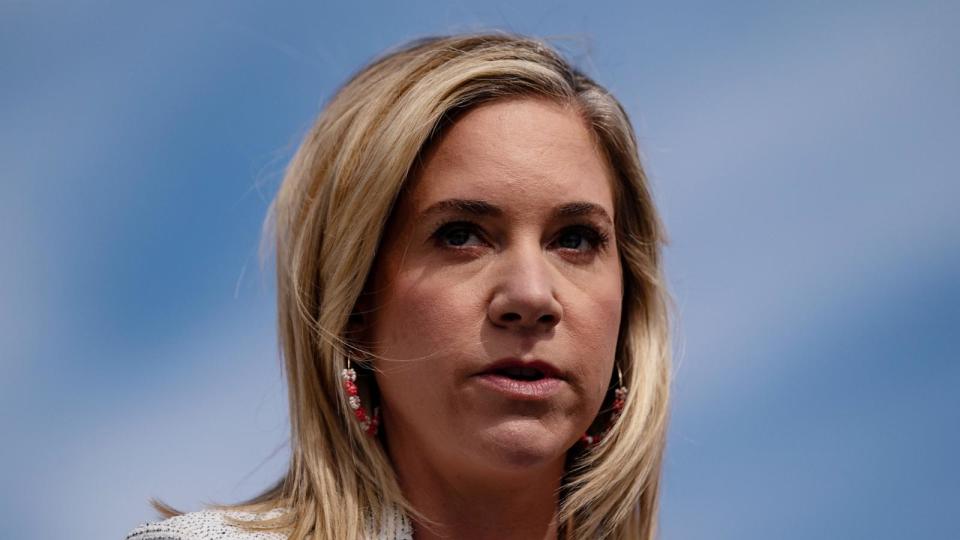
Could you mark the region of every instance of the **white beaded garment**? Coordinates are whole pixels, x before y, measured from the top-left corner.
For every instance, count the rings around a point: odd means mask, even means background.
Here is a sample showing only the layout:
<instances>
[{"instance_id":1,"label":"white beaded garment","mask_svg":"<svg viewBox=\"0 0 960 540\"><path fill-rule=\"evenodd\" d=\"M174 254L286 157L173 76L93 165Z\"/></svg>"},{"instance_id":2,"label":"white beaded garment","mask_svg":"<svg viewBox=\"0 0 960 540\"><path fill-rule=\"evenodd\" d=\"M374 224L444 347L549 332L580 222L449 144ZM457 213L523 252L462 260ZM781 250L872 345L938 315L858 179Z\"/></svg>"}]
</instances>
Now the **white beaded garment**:
<instances>
[{"instance_id":1,"label":"white beaded garment","mask_svg":"<svg viewBox=\"0 0 960 540\"><path fill-rule=\"evenodd\" d=\"M221 510L204 510L187 513L160 521L143 523L127 534L126 540L287 540L287 536L277 532L252 532L241 529L228 523L224 519L225 514L244 521L260 517L276 517L283 510L274 510L261 515L245 512ZM413 540L412 526L401 512L392 512L385 516L382 530L376 532L368 531L365 537L369 540Z\"/></svg>"}]
</instances>

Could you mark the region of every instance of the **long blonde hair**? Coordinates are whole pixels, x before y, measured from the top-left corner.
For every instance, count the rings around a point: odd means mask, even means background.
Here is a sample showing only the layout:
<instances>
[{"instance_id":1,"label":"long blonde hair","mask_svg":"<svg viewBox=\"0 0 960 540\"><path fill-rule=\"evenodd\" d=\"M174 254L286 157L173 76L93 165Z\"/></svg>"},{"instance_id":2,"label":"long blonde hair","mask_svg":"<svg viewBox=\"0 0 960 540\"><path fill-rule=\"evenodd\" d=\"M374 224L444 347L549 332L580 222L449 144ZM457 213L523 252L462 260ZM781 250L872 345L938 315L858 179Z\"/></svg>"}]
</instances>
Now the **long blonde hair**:
<instances>
[{"instance_id":1,"label":"long blonde hair","mask_svg":"<svg viewBox=\"0 0 960 540\"><path fill-rule=\"evenodd\" d=\"M356 350L347 336L348 322L362 293L393 206L422 152L458 114L481 103L506 97L536 96L575 106L616 176L616 231L624 277L623 309L616 360L630 389L623 412L608 436L593 449L571 449L558 514L566 538L652 539L656 531L659 487L667 424L670 368L669 298L662 272L661 249L666 239L638 153L636 138L624 109L610 93L567 63L556 51L542 41L501 32L421 39L385 55L358 72L331 99L295 153L265 223L265 237L276 240L279 338L288 385L292 453L288 472L278 483L250 501L216 508L253 512L286 509L278 518L236 522L248 530L281 529L292 540L311 538L359 539L381 525L380 517L393 508L415 515L399 488L392 465L379 441L364 434L352 416L338 376ZM155 507L167 516L179 513L156 500Z\"/></svg>"}]
</instances>

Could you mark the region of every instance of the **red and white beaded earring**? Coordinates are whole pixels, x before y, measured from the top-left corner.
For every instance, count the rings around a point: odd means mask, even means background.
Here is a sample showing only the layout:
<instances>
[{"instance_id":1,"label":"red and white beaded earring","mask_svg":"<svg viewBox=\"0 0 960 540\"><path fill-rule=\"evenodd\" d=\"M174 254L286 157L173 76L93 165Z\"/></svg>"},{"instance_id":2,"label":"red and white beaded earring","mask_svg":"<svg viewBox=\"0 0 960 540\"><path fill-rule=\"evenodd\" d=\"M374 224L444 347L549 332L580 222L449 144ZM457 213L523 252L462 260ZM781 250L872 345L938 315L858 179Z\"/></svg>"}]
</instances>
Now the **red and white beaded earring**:
<instances>
[{"instance_id":1,"label":"red and white beaded earring","mask_svg":"<svg viewBox=\"0 0 960 540\"><path fill-rule=\"evenodd\" d=\"M358 388L356 384L356 372L351 366L350 360L347 359L347 368L342 370L341 375L343 387L347 395L349 406L364 432L371 436L376 436L379 424L379 407L374 407L372 417L366 410L361 403Z\"/></svg>"},{"instance_id":2,"label":"red and white beaded earring","mask_svg":"<svg viewBox=\"0 0 960 540\"><path fill-rule=\"evenodd\" d=\"M591 435L584 433L578 441L589 447L599 444L609 433L622 413L628 391L627 387L623 385L622 374L619 365L617 365L618 381L618 386L614 391L614 399L611 409L611 414L606 427L599 435Z\"/></svg>"}]
</instances>

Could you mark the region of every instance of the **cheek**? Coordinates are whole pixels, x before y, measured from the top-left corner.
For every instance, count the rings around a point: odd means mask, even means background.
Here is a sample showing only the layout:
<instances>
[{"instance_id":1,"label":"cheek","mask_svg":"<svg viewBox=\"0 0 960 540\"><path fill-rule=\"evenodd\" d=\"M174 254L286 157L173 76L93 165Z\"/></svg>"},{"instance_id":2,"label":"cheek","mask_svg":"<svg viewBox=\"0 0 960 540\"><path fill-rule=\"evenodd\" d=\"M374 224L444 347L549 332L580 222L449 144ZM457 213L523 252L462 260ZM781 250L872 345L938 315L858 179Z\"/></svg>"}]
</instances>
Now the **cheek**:
<instances>
[{"instance_id":1,"label":"cheek","mask_svg":"<svg viewBox=\"0 0 960 540\"><path fill-rule=\"evenodd\" d=\"M389 295L378 310L375 319L372 346L376 354L377 382L385 403L391 407L397 420L411 423L411 427L433 425L442 420L437 417L437 410L456 411L459 406L450 389L456 386L457 376L468 354L476 354L479 332L483 319L477 287L467 287L437 279L425 279L416 274L406 275L401 274L390 284Z\"/></svg>"},{"instance_id":2,"label":"cheek","mask_svg":"<svg viewBox=\"0 0 960 540\"><path fill-rule=\"evenodd\" d=\"M388 304L382 308L377 324L377 344L380 354L391 359L402 360L424 360L429 363L430 359L448 356L448 352L470 342L470 336L475 336L479 309L468 290L459 290L455 287L438 282L398 278Z\"/></svg>"},{"instance_id":3,"label":"cheek","mask_svg":"<svg viewBox=\"0 0 960 540\"><path fill-rule=\"evenodd\" d=\"M474 364L476 359L469 356L479 354L481 349L477 346L485 314L482 308L481 288L470 280L452 279L448 276L410 271L398 273L389 287L389 298L385 298L376 316L373 348L378 357L376 364L381 376L378 380L383 396L396 409L405 411L404 416L415 417L442 408L449 410L456 407L455 397L450 390L456 387L458 379L466 365Z\"/></svg>"},{"instance_id":4,"label":"cheek","mask_svg":"<svg viewBox=\"0 0 960 540\"><path fill-rule=\"evenodd\" d=\"M600 288L594 287L587 291L580 291L579 308L573 307L567 311L567 320L569 324L571 345L578 352L581 359L580 368L586 387L585 392L597 399L598 403L602 401L607 391L611 374L615 371L614 365L621 318L622 300L622 290L619 280L612 281L610 287Z\"/></svg>"}]
</instances>

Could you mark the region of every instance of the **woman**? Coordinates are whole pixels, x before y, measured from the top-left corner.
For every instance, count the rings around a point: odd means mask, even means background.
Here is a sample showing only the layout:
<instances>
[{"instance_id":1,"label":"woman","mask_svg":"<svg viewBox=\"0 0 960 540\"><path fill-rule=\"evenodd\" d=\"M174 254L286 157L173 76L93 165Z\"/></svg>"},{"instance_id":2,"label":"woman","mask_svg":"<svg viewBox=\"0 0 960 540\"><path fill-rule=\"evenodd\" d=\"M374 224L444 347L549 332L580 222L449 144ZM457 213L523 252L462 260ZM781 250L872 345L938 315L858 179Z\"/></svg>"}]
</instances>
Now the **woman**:
<instances>
[{"instance_id":1,"label":"woman","mask_svg":"<svg viewBox=\"0 0 960 540\"><path fill-rule=\"evenodd\" d=\"M292 457L287 475L272 488L248 502L184 514L155 503L169 519L133 530L129 540L161 538L417 538L653 538L655 531L660 472L667 419L669 367L668 299L660 264L664 237L626 113L608 92L570 66L544 43L515 35L489 34L424 39L382 57L353 77L328 104L295 155L271 210L276 237L280 337L289 386Z\"/></svg>"}]
</instances>

